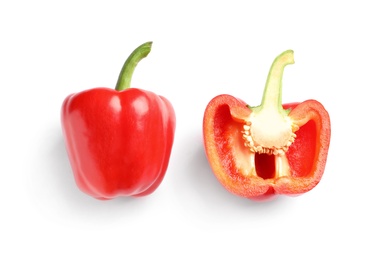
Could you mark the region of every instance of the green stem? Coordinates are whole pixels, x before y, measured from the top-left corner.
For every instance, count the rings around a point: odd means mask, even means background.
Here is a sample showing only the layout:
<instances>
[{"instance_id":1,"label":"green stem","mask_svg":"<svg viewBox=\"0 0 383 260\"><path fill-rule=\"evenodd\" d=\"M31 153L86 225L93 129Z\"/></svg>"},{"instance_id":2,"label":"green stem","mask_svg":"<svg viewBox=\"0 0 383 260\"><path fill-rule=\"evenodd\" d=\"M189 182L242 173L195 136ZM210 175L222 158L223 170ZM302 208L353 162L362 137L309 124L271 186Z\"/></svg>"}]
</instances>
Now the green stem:
<instances>
[{"instance_id":1,"label":"green stem","mask_svg":"<svg viewBox=\"0 0 383 260\"><path fill-rule=\"evenodd\" d=\"M152 43L153 42L146 42L135 49L127 59L124 64L119 75L115 90L119 91L124 90L130 88L130 85L133 73L135 68L140 60L146 57L149 53L151 49Z\"/></svg>"},{"instance_id":2,"label":"green stem","mask_svg":"<svg viewBox=\"0 0 383 260\"><path fill-rule=\"evenodd\" d=\"M276 57L270 69L266 83L263 95L262 102L260 107L263 109L268 108L274 109L283 110L282 105L282 82L283 72L286 65L294 63L294 53L292 50L288 50Z\"/></svg>"}]
</instances>

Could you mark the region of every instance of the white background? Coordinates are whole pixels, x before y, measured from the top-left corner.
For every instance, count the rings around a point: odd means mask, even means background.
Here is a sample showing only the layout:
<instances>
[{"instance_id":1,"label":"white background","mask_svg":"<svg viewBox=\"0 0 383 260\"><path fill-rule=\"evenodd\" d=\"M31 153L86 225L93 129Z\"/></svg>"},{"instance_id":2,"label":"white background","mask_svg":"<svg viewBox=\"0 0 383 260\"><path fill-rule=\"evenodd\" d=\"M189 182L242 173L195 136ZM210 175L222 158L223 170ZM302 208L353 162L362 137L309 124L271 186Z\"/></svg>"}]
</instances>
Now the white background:
<instances>
[{"instance_id":1,"label":"white background","mask_svg":"<svg viewBox=\"0 0 383 260\"><path fill-rule=\"evenodd\" d=\"M351 256L357 259L382 259L382 182L382 125L381 98L383 65L382 8L377 1L270 1L199 1L1 1L0 3L0 113L1 117L0 140L0 259L194 259L346 259ZM276 56L287 49L295 50L295 64L286 67L283 82L283 103L313 98L321 102L330 113L332 125L332 136L327 166L320 184L311 191L299 197L282 197L272 202L258 203L229 194L216 180L206 159L202 144L202 116L207 103L215 96L222 93L232 94L252 105L259 105L269 67ZM143 88L167 97L173 104L177 117L176 135L168 170L163 182L153 195L138 199L124 198L101 202L82 193L75 184L64 146L60 123L60 108L65 97L71 93L101 86L114 88L121 67L132 50L146 41L153 41L152 52L137 66L131 87Z\"/></svg>"}]
</instances>

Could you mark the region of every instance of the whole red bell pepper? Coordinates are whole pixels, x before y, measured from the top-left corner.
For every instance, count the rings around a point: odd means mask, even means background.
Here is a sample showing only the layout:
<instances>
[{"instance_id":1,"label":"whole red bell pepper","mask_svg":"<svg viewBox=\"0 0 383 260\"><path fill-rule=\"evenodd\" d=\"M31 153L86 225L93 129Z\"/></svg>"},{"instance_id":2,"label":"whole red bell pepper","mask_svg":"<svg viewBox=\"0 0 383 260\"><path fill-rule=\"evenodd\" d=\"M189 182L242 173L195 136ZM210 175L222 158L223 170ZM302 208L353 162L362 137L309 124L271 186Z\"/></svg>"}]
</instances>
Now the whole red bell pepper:
<instances>
[{"instance_id":1,"label":"whole red bell pepper","mask_svg":"<svg viewBox=\"0 0 383 260\"><path fill-rule=\"evenodd\" d=\"M126 61L122 69L115 89L103 88L96 88L70 95L63 102L61 113L61 121L67 151L77 185L85 193L99 199L110 199L120 196L142 196L147 195L155 191L162 181L167 170L175 133L175 112L170 102L165 98L149 91L130 87L131 77L138 62L150 53L152 42L147 42L135 49Z\"/></svg>"},{"instance_id":2,"label":"whole red bell pepper","mask_svg":"<svg viewBox=\"0 0 383 260\"><path fill-rule=\"evenodd\" d=\"M291 195L297 195L305 193L315 187L320 181L324 171L329 147L331 130L329 114L317 100L308 100L301 103L294 103L282 105L281 100L282 77L285 66L294 63L293 51L289 50L276 57L271 67L263 94L261 105L253 107L249 106L245 102L230 95L225 94L217 96L210 101L205 110L203 122L203 134L205 151L213 172L221 184L229 191L239 196L255 200L265 200L273 198L278 194Z\"/></svg>"}]
</instances>

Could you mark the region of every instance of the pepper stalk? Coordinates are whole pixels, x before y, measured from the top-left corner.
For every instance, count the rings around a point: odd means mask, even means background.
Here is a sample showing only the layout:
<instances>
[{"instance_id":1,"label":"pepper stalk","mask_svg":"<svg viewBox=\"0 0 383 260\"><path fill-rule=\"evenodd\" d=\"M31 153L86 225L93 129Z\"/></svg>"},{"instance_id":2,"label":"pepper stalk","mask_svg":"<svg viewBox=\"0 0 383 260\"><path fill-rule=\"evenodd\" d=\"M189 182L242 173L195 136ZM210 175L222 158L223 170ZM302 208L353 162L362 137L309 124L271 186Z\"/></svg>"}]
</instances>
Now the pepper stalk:
<instances>
[{"instance_id":1,"label":"pepper stalk","mask_svg":"<svg viewBox=\"0 0 383 260\"><path fill-rule=\"evenodd\" d=\"M289 175L290 169L285 155L290 145L294 142L296 135L294 132L300 128L288 117L289 110L284 110L282 106L282 79L285 66L294 63L293 50L287 50L278 56L274 61L270 69L263 94L261 105L254 107L249 107L252 111L249 117L246 121L242 131L245 142L244 146L248 147L252 153L275 155L275 176L278 177Z\"/></svg>"},{"instance_id":2,"label":"pepper stalk","mask_svg":"<svg viewBox=\"0 0 383 260\"><path fill-rule=\"evenodd\" d=\"M115 90L120 91L130 88L131 81L133 73L139 61L140 61L144 58L149 54L151 50L152 42L146 42L135 49L127 59L124 64L119 75L119 77L116 85Z\"/></svg>"}]
</instances>

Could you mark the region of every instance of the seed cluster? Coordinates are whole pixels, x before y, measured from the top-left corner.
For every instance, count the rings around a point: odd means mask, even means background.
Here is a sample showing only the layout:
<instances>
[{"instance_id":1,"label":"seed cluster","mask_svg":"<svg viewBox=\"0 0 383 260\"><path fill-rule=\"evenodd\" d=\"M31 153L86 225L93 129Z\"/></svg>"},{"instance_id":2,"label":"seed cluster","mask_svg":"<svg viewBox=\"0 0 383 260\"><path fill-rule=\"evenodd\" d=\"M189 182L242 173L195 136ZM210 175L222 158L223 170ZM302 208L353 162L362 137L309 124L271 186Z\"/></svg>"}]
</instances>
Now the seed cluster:
<instances>
[{"instance_id":1,"label":"seed cluster","mask_svg":"<svg viewBox=\"0 0 383 260\"><path fill-rule=\"evenodd\" d=\"M245 140L244 145L249 148L250 151L256 153L262 154L277 155L282 155L286 153L290 145L295 141L296 135L295 133L291 132L291 135L289 139L285 145L281 147L265 147L260 144L259 144L254 140L253 135L251 131L251 124L253 124L249 121L246 121L246 123L243 127L243 131L240 132L243 134L243 139ZM292 130L296 131L300 128L297 125L293 124L292 126Z\"/></svg>"}]
</instances>

